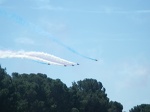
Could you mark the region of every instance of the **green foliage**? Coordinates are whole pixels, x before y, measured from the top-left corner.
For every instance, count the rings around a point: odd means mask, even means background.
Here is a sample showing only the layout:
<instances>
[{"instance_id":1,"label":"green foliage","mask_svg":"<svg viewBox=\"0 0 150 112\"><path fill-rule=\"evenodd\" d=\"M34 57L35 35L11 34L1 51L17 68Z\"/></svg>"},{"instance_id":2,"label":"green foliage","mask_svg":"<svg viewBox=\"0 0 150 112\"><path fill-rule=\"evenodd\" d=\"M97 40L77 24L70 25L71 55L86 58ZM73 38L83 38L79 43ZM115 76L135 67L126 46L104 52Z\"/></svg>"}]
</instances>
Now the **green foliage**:
<instances>
[{"instance_id":1,"label":"green foliage","mask_svg":"<svg viewBox=\"0 0 150 112\"><path fill-rule=\"evenodd\" d=\"M106 112L108 108L109 99L107 98L107 94L105 93L105 89L102 84L102 83L95 81L97 80L91 79L86 79L82 81L78 81L76 84L75 82L73 83L71 89L70 87L70 91L72 98L72 104L75 108L79 109L80 112Z\"/></svg>"},{"instance_id":2,"label":"green foliage","mask_svg":"<svg viewBox=\"0 0 150 112\"><path fill-rule=\"evenodd\" d=\"M81 80L77 82L73 82L71 87L69 88L59 79L53 80L55 79L48 78L47 75L39 73L37 74L24 74L12 73L12 76L10 76L6 73L6 69L4 69L0 67L0 106L1 104L0 112L122 112L123 107L120 103L114 102L109 102L109 98L107 96L106 91L101 82L97 82L97 80L93 79L86 79L82 81Z\"/></svg>"},{"instance_id":3,"label":"green foliage","mask_svg":"<svg viewBox=\"0 0 150 112\"><path fill-rule=\"evenodd\" d=\"M142 105L138 105L132 108L129 112L150 112L150 104L140 104Z\"/></svg>"},{"instance_id":4,"label":"green foliage","mask_svg":"<svg viewBox=\"0 0 150 112\"><path fill-rule=\"evenodd\" d=\"M1 68L1 65L0 67L0 106L3 108L0 108L0 110L1 112L6 111L11 111L15 110L15 104L14 97L15 99L14 91L15 93L14 88L11 77L6 73L6 69Z\"/></svg>"},{"instance_id":5,"label":"green foliage","mask_svg":"<svg viewBox=\"0 0 150 112\"><path fill-rule=\"evenodd\" d=\"M119 103L115 101L116 102L110 101L109 106L108 112L122 112L123 108L123 106Z\"/></svg>"},{"instance_id":6,"label":"green foliage","mask_svg":"<svg viewBox=\"0 0 150 112\"><path fill-rule=\"evenodd\" d=\"M76 108L72 108L71 112L78 112L80 111Z\"/></svg>"}]
</instances>

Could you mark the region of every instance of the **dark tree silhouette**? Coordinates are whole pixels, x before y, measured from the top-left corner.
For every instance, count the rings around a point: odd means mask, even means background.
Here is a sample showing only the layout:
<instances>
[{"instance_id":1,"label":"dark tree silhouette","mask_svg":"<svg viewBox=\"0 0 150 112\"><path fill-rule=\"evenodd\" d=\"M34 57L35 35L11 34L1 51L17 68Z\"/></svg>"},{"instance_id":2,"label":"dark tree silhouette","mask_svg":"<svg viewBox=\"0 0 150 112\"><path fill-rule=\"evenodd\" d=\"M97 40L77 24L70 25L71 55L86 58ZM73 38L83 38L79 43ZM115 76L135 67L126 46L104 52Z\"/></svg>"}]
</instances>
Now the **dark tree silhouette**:
<instances>
[{"instance_id":1,"label":"dark tree silhouette","mask_svg":"<svg viewBox=\"0 0 150 112\"><path fill-rule=\"evenodd\" d=\"M119 103L115 101L116 102L109 101L109 98L107 97L106 90L103 86L102 83L94 79L87 79L81 80L77 82L73 82L71 87L68 88L59 78L55 80L48 77L44 74L39 73L37 74L26 74L12 73L12 75L11 76L7 74L6 69L1 68L1 65L0 67L0 112L122 112L123 106Z\"/></svg>"},{"instance_id":2,"label":"dark tree silhouette","mask_svg":"<svg viewBox=\"0 0 150 112\"><path fill-rule=\"evenodd\" d=\"M142 105L138 105L134 107L132 109L131 108L129 112L150 112L150 104L140 104Z\"/></svg>"}]
</instances>

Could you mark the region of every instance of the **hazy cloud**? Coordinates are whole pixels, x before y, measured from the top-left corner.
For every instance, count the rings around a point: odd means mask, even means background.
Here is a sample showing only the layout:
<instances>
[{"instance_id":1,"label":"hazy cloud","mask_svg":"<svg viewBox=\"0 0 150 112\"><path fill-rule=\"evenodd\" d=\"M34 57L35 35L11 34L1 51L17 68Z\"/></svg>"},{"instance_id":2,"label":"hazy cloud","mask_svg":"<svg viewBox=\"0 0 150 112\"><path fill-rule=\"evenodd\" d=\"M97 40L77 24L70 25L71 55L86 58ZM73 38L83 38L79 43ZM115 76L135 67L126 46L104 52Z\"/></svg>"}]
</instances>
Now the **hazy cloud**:
<instances>
[{"instance_id":1,"label":"hazy cloud","mask_svg":"<svg viewBox=\"0 0 150 112\"><path fill-rule=\"evenodd\" d=\"M130 11L122 10L114 10L110 8L105 8L107 9L96 11L94 11L90 10L92 11L80 10L72 10L74 11L84 13L89 13L102 14L147 14L148 13L149 15L150 11L150 10L128 10Z\"/></svg>"},{"instance_id":2,"label":"hazy cloud","mask_svg":"<svg viewBox=\"0 0 150 112\"><path fill-rule=\"evenodd\" d=\"M65 7L60 6L56 6L50 2L52 1L50 0L34 0L34 1L36 5L36 7L31 7L34 9L40 10L44 10L59 11L69 12L84 13L88 13L103 14L145 14L150 13L150 9L132 10L127 10L123 9L120 7L105 6L104 4L104 6L100 6L99 9L95 10L90 9L88 10L81 9L78 7L73 9L72 7L72 9Z\"/></svg>"},{"instance_id":3,"label":"hazy cloud","mask_svg":"<svg viewBox=\"0 0 150 112\"><path fill-rule=\"evenodd\" d=\"M120 75L121 78L120 81L117 82L117 86L118 84L121 92L122 89L129 88L135 88L144 87L148 86L148 84L150 80L150 73L149 66L146 66L144 63L144 65L140 63L138 63L138 61L136 62L126 62L120 65L119 65L118 69L118 73L116 74Z\"/></svg>"},{"instance_id":4,"label":"hazy cloud","mask_svg":"<svg viewBox=\"0 0 150 112\"><path fill-rule=\"evenodd\" d=\"M58 11L63 11L64 9L64 8L57 6L59 7L57 7L50 5L40 5L42 6L33 7L33 9L43 10L47 10Z\"/></svg>"},{"instance_id":5,"label":"hazy cloud","mask_svg":"<svg viewBox=\"0 0 150 112\"><path fill-rule=\"evenodd\" d=\"M50 4L50 0L33 0L34 3L38 5L43 5Z\"/></svg>"},{"instance_id":6,"label":"hazy cloud","mask_svg":"<svg viewBox=\"0 0 150 112\"><path fill-rule=\"evenodd\" d=\"M49 10L58 11L62 11L63 9L63 8L59 6L55 6L51 4L50 0L37 0L39 1L36 0L34 1L36 5L37 6L31 8L35 9L40 10Z\"/></svg>"},{"instance_id":7,"label":"hazy cloud","mask_svg":"<svg viewBox=\"0 0 150 112\"><path fill-rule=\"evenodd\" d=\"M22 44L28 44L32 45L36 43L32 40L32 39L24 37L20 38L17 38L15 39L15 43Z\"/></svg>"},{"instance_id":8,"label":"hazy cloud","mask_svg":"<svg viewBox=\"0 0 150 112\"><path fill-rule=\"evenodd\" d=\"M48 18L43 17L41 18L36 22L43 28L43 29L46 33L47 32L52 36L62 37L66 37L66 36L68 33L68 28L66 23L61 21L57 21L48 19Z\"/></svg>"}]
</instances>

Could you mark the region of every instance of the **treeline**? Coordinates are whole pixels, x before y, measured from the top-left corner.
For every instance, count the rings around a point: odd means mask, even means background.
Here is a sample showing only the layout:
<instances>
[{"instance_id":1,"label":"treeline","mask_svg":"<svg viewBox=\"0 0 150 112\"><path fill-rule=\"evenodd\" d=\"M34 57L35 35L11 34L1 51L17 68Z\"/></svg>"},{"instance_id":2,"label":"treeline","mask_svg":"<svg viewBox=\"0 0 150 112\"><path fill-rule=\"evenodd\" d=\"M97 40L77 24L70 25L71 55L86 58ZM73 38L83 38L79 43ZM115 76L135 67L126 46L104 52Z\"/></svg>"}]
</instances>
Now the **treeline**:
<instances>
[{"instance_id":1,"label":"treeline","mask_svg":"<svg viewBox=\"0 0 150 112\"><path fill-rule=\"evenodd\" d=\"M129 112L150 112L150 104L140 104L142 105L138 105L132 108Z\"/></svg>"},{"instance_id":2,"label":"treeline","mask_svg":"<svg viewBox=\"0 0 150 112\"><path fill-rule=\"evenodd\" d=\"M67 87L61 80L57 79L55 80L48 77L44 74L39 73L37 74L24 74L12 73L12 75L11 76L7 74L6 69L4 69L0 67L0 112L122 112L123 108L122 104L118 102L114 101L110 101L108 97L107 96L106 91L101 82L96 81L98 80L92 79L85 79L81 81L81 80L77 82L73 82L71 87ZM140 111L133 111L136 107L130 110L130 112L142 112ZM146 112L150 112L150 111L143 111Z\"/></svg>"}]
</instances>

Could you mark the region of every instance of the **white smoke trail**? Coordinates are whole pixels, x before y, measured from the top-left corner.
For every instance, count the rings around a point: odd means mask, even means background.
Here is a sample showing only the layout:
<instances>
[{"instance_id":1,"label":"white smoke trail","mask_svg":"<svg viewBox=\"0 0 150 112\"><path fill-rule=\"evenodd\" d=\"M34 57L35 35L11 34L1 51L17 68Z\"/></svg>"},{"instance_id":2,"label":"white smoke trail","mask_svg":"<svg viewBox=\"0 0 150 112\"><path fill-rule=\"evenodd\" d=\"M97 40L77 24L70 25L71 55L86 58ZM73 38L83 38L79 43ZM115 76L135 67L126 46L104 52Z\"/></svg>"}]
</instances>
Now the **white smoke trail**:
<instances>
[{"instance_id":1,"label":"white smoke trail","mask_svg":"<svg viewBox=\"0 0 150 112\"><path fill-rule=\"evenodd\" d=\"M71 66L69 65L73 66L77 64L76 63L68 61L64 59L57 57L56 56L45 53L41 52L25 52L26 55L40 58L47 60L49 60L56 63L63 64L63 65L68 66L68 65Z\"/></svg>"},{"instance_id":2,"label":"white smoke trail","mask_svg":"<svg viewBox=\"0 0 150 112\"><path fill-rule=\"evenodd\" d=\"M43 59L41 55L41 57L35 56L34 55L32 56L28 55L27 56L28 52L20 51L16 52L12 51L1 51L0 49L0 58L16 58L29 59L37 61L42 62L46 64L51 65L51 64L54 65L63 65L63 64L55 62L50 61L52 60ZM54 57L55 59L55 56Z\"/></svg>"}]
</instances>

